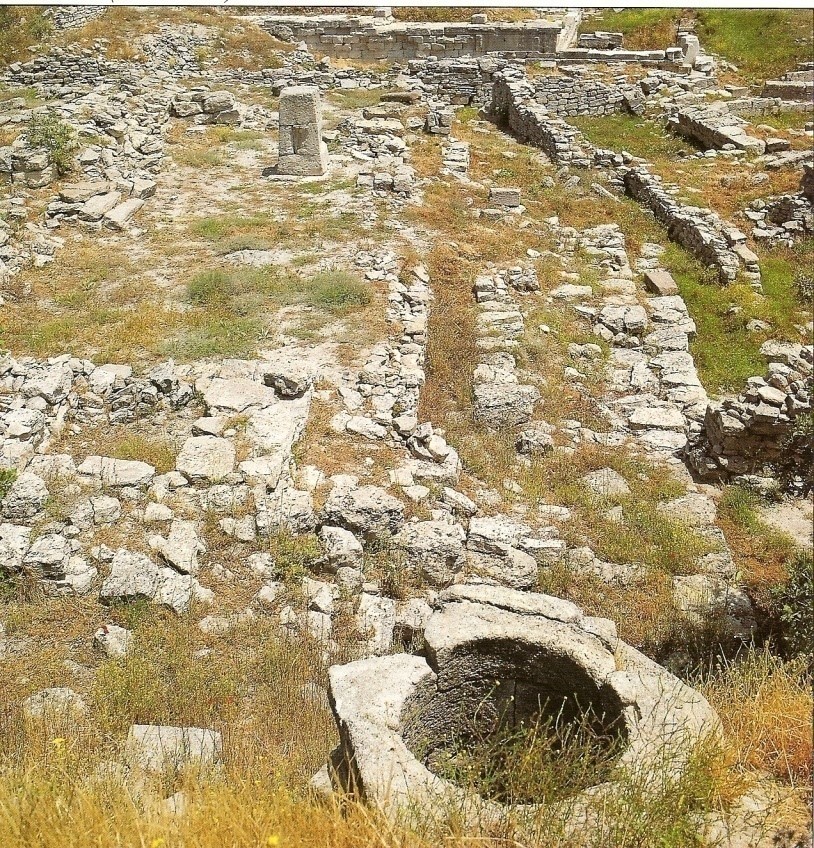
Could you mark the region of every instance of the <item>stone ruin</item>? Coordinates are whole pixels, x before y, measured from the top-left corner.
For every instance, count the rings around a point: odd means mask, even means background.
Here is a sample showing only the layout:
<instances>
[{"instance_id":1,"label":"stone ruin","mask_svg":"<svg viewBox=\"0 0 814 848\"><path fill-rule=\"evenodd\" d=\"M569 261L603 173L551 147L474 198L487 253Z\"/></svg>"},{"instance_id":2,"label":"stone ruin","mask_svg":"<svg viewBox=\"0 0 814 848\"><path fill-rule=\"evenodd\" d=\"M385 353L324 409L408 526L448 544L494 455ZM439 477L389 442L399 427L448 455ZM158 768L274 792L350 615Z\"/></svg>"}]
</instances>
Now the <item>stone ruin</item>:
<instances>
[{"instance_id":1,"label":"stone ruin","mask_svg":"<svg viewBox=\"0 0 814 848\"><path fill-rule=\"evenodd\" d=\"M753 475L772 476L772 468L785 461L806 474L806 438L793 439L799 416L811 413L811 394L814 377L814 347L768 340L760 349L768 364L767 378L756 376L748 379L745 391L736 398L727 398L708 406L698 444L688 450L688 459L697 474L704 479L724 480Z\"/></svg>"},{"instance_id":2,"label":"stone ruin","mask_svg":"<svg viewBox=\"0 0 814 848\"><path fill-rule=\"evenodd\" d=\"M283 89L280 94L279 113L279 159L276 168L276 174L300 176L321 176L327 171L328 161L327 147L322 138L322 126L321 107L318 88L314 86L292 86Z\"/></svg>"},{"instance_id":3,"label":"stone ruin","mask_svg":"<svg viewBox=\"0 0 814 848\"><path fill-rule=\"evenodd\" d=\"M507 810L499 803L472 793L431 771L433 757L470 728L473 720L487 733L501 722L517 727L543 717L563 716L567 722L589 717L607 736L623 745L617 763L652 774L654 759L668 750L671 773L680 774L696 741L720 734L720 720L703 696L618 638L612 621L587 616L573 603L545 595L483 585L455 585L441 593L424 629L424 651L365 659L330 668L330 702L340 734L340 744L311 783L317 791L350 793L376 806L392 819L412 813L441 818L453 808L472 821L501 821ZM613 788L606 782L565 801L575 810Z\"/></svg>"}]
</instances>

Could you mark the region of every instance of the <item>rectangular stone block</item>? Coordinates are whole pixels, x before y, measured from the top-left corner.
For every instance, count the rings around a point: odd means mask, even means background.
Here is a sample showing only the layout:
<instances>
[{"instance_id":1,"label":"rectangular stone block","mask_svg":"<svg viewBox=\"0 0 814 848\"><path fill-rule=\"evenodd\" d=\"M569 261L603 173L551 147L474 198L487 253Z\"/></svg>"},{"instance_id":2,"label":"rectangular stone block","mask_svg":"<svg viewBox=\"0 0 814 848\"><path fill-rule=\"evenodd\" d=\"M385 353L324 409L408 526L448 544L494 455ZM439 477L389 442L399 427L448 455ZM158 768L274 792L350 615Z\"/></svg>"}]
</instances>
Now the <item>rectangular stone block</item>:
<instances>
[{"instance_id":1,"label":"rectangular stone block","mask_svg":"<svg viewBox=\"0 0 814 848\"><path fill-rule=\"evenodd\" d=\"M645 287L650 291L660 296L669 296L679 294L679 289L673 277L668 271L662 269L646 270L644 276Z\"/></svg>"}]
</instances>

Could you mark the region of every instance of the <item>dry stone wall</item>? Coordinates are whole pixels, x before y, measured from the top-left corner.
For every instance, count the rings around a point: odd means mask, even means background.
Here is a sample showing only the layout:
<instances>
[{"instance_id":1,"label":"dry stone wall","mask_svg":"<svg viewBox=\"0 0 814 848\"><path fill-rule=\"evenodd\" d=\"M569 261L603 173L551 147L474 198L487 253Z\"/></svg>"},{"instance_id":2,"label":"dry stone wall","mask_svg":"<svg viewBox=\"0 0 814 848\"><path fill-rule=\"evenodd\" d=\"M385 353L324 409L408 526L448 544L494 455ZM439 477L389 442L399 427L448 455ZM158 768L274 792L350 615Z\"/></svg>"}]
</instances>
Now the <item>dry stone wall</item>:
<instances>
[{"instance_id":1,"label":"dry stone wall","mask_svg":"<svg viewBox=\"0 0 814 848\"><path fill-rule=\"evenodd\" d=\"M433 56L441 58L475 57L495 53L523 56L538 56L555 53L562 24L538 20L515 23L377 23L375 18L330 16L316 17L269 17L262 26L273 35L287 41L304 42L311 51L336 57L364 61L402 61Z\"/></svg>"},{"instance_id":2,"label":"dry stone wall","mask_svg":"<svg viewBox=\"0 0 814 848\"><path fill-rule=\"evenodd\" d=\"M641 165L629 167L621 155L594 148L576 128L551 113L536 101L534 88L520 69L511 67L496 73L489 113L492 120L505 125L522 140L542 149L555 164L582 167L597 165L612 169L612 183L651 210L658 221L667 227L670 237L685 247L702 261L716 269L723 284L734 281L743 267L746 277L758 288L760 284L758 257L746 247L746 236L734 227L725 223L712 210L683 205L674 198L671 189Z\"/></svg>"},{"instance_id":3,"label":"dry stone wall","mask_svg":"<svg viewBox=\"0 0 814 848\"><path fill-rule=\"evenodd\" d=\"M533 88L520 72L515 69L510 69L503 73L496 75L489 112L492 119L506 126L523 141L540 148L556 163L588 167L591 162L591 155L587 149L587 143L579 131L562 120L551 116L549 112L535 101Z\"/></svg>"},{"instance_id":4,"label":"dry stone wall","mask_svg":"<svg viewBox=\"0 0 814 848\"><path fill-rule=\"evenodd\" d=\"M791 439L799 415L811 412L812 367L814 348L798 344L769 341L760 350L769 362L767 377L751 377L742 395L708 405L702 432L694 447L688 451L690 463L702 477L723 480L750 475L772 475L772 466L780 462L794 466L802 475L811 474L807 469L803 442L794 443Z\"/></svg>"}]
</instances>

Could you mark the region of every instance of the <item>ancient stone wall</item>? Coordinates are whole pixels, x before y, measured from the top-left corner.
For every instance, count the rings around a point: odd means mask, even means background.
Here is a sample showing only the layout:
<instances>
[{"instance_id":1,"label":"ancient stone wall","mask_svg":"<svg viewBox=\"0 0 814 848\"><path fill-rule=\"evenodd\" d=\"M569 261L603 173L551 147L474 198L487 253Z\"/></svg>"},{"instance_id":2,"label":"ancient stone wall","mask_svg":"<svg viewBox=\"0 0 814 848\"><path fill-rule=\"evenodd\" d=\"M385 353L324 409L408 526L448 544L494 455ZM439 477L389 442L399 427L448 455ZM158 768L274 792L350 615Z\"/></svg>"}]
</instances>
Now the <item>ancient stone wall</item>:
<instances>
[{"instance_id":1,"label":"ancient stone wall","mask_svg":"<svg viewBox=\"0 0 814 848\"><path fill-rule=\"evenodd\" d=\"M743 235L734 246L735 234L724 235L728 228L715 213L708 209L687 206L680 203L669 193L659 179L642 166L628 169L623 178L625 189L629 195L652 211L656 219L666 227L670 238L683 246L704 263L717 269L721 282L725 284L734 281L739 272L742 261L746 265L747 271L758 274L757 257L742 244L747 239Z\"/></svg>"},{"instance_id":2,"label":"ancient stone wall","mask_svg":"<svg viewBox=\"0 0 814 848\"><path fill-rule=\"evenodd\" d=\"M48 12L53 22L55 29L59 30L63 30L82 26L103 14L107 7L105 6L62 6L49 9Z\"/></svg>"},{"instance_id":3,"label":"ancient stone wall","mask_svg":"<svg viewBox=\"0 0 814 848\"><path fill-rule=\"evenodd\" d=\"M515 23L377 23L375 18L330 16L316 17L269 17L262 26L274 36L287 41L304 42L313 53L363 61L403 61L434 56L440 58L476 57L494 53L519 57L553 55L557 50L557 40L562 28L561 24L538 20Z\"/></svg>"},{"instance_id":4,"label":"ancient stone wall","mask_svg":"<svg viewBox=\"0 0 814 848\"><path fill-rule=\"evenodd\" d=\"M729 111L737 115L770 115L782 111L797 111L804 113L814 111L814 102L810 99L806 102L790 100L784 100L779 97L741 97L727 103Z\"/></svg>"},{"instance_id":5,"label":"ancient stone wall","mask_svg":"<svg viewBox=\"0 0 814 848\"><path fill-rule=\"evenodd\" d=\"M599 150L589 143L576 128L552 114L536 101L534 87L519 68L509 68L496 74L489 112L491 119L506 126L522 140L542 149L555 164L582 167L595 165L612 169L612 182L651 211L659 222L666 227L671 238L681 244L706 264L715 268L723 284L734 281L743 266L745 275L757 288L761 284L758 258L745 244L746 236L709 209L687 206L678 202L656 176L641 166L632 168L625 166L622 158L611 151Z\"/></svg>"},{"instance_id":6,"label":"ancient stone wall","mask_svg":"<svg viewBox=\"0 0 814 848\"><path fill-rule=\"evenodd\" d=\"M764 85L763 93L765 97L776 97L785 100L805 102L810 105L814 99L814 69L807 69L786 73L778 80L767 80Z\"/></svg>"},{"instance_id":7,"label":"ancient stone wall","mask_svg":"<svg viewBox=\"0 0 814 848\"><path fill-rule=\"evenodd\" d=\"M738 149L762 154L767 146L763 141L747 134L744 128L746 121L730 111L724 103L718 103L707 106L697 106L681 108L668 123L668 128L675 132L699 143L706 149L721 149L728 145L732 145Z\"/></svg>"},{"instance_id":8,"label":"ancient stone wall","mask_svg":"<svg viewBox=\"0 0 814 848\"><path fill-rule=\"evenodd\" d=\"M579 131L561 119L551 116L544 106L539 105L534 98L535 91L526 79L516 73L507 72L496 75L489 115L498 123L505 125L522 140L541 149L557 164L571 164L587 168L591 162L590 154L582 147L588 145Z\"/></svg>"},{"instance_id":9,"label":"ancient stone wall","mask_svg":"<svg viewBox=\"0 0 814 848\"><path fill-rule=\"evenodd\" d=\"M553 114L568 116L585 115L608 115L622 110L625 96L621 88L615 85L610 85L592 77L586 77L580 74L562 75L537 76L532 80L535 100Z\"/></svg>"},{"instance_id":10,"label":"ancient stone wall","mask_svg":"<svg viewBox=\"0 0 814 848\"><path fill-rule=\"evenodd\" d=\"M433 97L447 101L454 105L464 105L488 103L491 97L495 74L509 65L508 59L493 57L482 57L465 60L457 60L444 59L438 60L416 59L409 62L409 74L422 81L425 93Z\"/></svg>"},{"instance_id":11,"label":"ancient stone wall","mask_svg":"<svg viewBox=\"0 0 814 848\"><path fill-rule=\"evenodd\" d=\"M742 395L708 406L700 441L688 454L691 463L698 473L705 478L728 479L739 476L771 474L773 465L780 463L797 467L802 476L811 472L805 468L804 445L790 440L800 414L809 412L814 347L770 341L763 345L761 352L769 362L767 378L751 377Z\"/></svg>"}]
</instances>

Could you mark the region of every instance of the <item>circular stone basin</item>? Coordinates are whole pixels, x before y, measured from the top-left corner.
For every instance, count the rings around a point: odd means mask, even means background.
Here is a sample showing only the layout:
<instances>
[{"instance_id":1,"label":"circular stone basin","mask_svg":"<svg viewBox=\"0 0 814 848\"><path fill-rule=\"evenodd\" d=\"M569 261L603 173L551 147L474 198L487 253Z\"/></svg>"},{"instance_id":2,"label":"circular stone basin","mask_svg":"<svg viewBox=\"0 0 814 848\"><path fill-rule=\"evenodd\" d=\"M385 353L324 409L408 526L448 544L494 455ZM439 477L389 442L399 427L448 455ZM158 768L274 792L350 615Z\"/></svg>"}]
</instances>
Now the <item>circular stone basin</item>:
<instances>
[{"instance_id":1,"label":"circular stone basin","mask_svg":"<svg viewBox=\"0 0 814 848\"><path fill-rule=\"evenodd\" d=\"M391 816L444 814L451 807L481 822L485 814L498 820L506 812L503 806L432 772L433 765L467 735L483 739L500 728L527 726L556 717L559 722L590 722L594 732L607 741L620 765L648 767L669 746L670 770L681 772L696 741L720 730L720 721L704 697L618 638L612 621L585 616L576 605L553 597L491 586L463 585L444 590L426 626L423 656L404 654L366 659L330 668L330 700L341 736L326 770L333 789L358 796ZM594 795L602 786L578 788Z\"/></svg>"}]
</instances>

